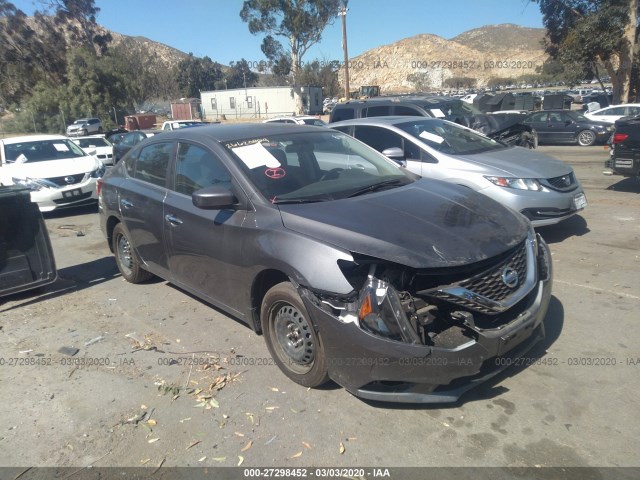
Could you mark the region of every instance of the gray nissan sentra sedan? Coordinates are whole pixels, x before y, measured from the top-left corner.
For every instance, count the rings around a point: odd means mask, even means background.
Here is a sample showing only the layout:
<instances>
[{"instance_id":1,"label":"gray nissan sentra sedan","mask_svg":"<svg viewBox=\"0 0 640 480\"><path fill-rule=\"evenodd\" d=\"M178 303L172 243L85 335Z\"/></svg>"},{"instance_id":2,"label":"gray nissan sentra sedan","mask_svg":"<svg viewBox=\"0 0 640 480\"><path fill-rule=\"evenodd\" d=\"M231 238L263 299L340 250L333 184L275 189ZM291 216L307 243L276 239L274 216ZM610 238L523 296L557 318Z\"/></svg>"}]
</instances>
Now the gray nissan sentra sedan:
<instances>
[{"instance_id":1,"label":"gray nissan sentra sedan","mask_svg":"<svg viewBox=\"0 0 640 480\"><path fill-rule=\"evenodd\" d=\"M263 334L272 357L284 374L302 386L318 386L331 379L362 398L402 402L452 402L474 385L494 375L544 336L543 322L551 296L552 270L549 249L524 216L464 187L416 176L348 135L321 127L261 124L243 124L184 129L147 139L124 157L99 183L99 201L102 227L123 277L134 284L156 275L214 305Z\"/></svg>"},{"instance_id":2,"label":"gray nissan sentra sedan","mask_svg":"<svg viewBox=\"0 0 640 480\"><path fill-rule=\"evenodd\" d=\"M527 216L534 227L555 224L575 214L587 206L586 196L572 168L563 162L538 151L504 144L470 129L445 120L420 117L395 116L366 118L332 123L330 127L349 134L391 158L406 165L407 169L422 176L446 181L471 188Z\"/></svg>"}]
</instances>

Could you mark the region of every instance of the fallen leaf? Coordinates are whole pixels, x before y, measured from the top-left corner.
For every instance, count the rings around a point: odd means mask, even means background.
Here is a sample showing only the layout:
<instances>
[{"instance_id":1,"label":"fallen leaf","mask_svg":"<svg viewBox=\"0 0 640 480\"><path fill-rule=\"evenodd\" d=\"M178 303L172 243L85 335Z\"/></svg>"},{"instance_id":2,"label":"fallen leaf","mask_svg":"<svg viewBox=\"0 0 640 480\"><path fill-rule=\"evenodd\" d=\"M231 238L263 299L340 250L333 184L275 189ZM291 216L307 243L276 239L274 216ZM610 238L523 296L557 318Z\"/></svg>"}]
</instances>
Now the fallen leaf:
<instances>
[{"instance_id":1,"label":"fallen leaf","mask_svg":"<svg viewBox=\"0 0 640 480\"><path fill-rule=\"evenodd\" d=\"M243 433L239 432L234 432L236 436L242 437L246 436Z\"/></svg>"},{"instance_id":2,"label":"fallen leaf","mask_svg":"<svg viewBox=\"0 0 640 480\"><path fill-rule=\"evenodd\" d=\"M223 418L226 419L230 418L229 415L223 414Z\"/></svg>"},{"instance_id":3,"label":"fallen leaf","mask_svg":"<svg viewBox=\"0 0 640 480\"><path fill-rule=\"evenodd\" d=\"M197 461L201 462L204 461L207 457L205 456L201 458Z\"/></svg>"},{"instance_id":4,"label":"fallen leaf","mask_svg":"<svg viewBox=\"0 0 640 480\"><path fill-rule=\"evenodd\" d=\"M311 449L312 448L310 444L307 442L303 441L302 443L307 449Z\"/></svg>"},{"instance_id":5,"label":"fallen leaf","mask_svg":"<svg viewBox=\"0 0 640 480\"><path fill-rule=\"evenodd\" d=\"M241 452L244 452L250 449L252 445L252 440L250 440L241 450Z\"/></svg>"},{"instance_id":6,"label":"fallen leaf","mask_svg":"<svg viewBox=\"0 0 640 480\"><path fill-rule=\"evenodd\" d=\"M212 398L209 401L210 406L214 408L219 408L219 403L216 399Z\"/></svg>"},{"instance_id":7,"label":"fallen leaf","mask_svg":"<svg viewBox=\"0 0 640 480\"><path fill-rule=\"evenodd\" d=\"M226 459L226 457L214 457L213 460L217 462L224 462Z\"/></svg>"},{"instance_id":8,"label":"fallen leaf","mask_svg":"<svg viewBox=\"0 0 640 480\"><path fill-rule=\"evenodd\" d=\"M148 458L146 459L144 459L139 462L143 465L147 463L152 459Z\"/></svg>"},{"instance_id":9,"label":"fallen leaf","mask_svg":"<svg viewBox=\"0 0 640 480\"><path fill-rule=\"evenodd\" d=\"M149 419L147 422L148 425L153 426L157 425L157 421L154 419Z\"/></svg>"},{"instance_id":10,"label":"fallen leaf","mask_svg":"<svg viewBox=\"0 0 640 480\"><path fill-rule=\"evenodd\" d=\"M275 392L279 392L279 389L275 387L271 387L271 390Z\"/></svg>"},{"instance_id":11,"label":"fallen leaf","mask_svg":"<svg viewBox=\"0 0 640 480\"><path fill-rule=\"evenodd\" d=\"M340 446L339 451L340 454L344 454L345 450L345 448L342 442L340 442Z\"/></svg>"},{"instance_id":12,"label":"fallen leaf","mask_svg":"<svg viewBox=\"0 0 640 480\"><path fill-rule=\"evenodd\" d=\"M153 443L158 441L160 439L158 438L154 438L149 440L148 439L148 443Z\"/></svg>"},{"instance_id":13,"label":"fallen leaf","mask_svg":"<svg viewBox=\"0 0 640 480\"><path fill-rule=\"evenodd\" d=\"M145 405L143 404L139 407L142 409L144 409L142 410L149 408Z\"/></svg>"},{"instance_id":14,"label":"fallen leaf","mask_svg":"<svg viewBox=\"0 0 640 480\"><path fill-rule=\"evenodd\" d=\"M297 458L301 456L302 456L303 452L301 451L295 454L291 457L289 458Z\"/></svg>"},{"instance_id":15,"label":"fallen leaf","mask_svg":"<svg viewBox=\"0 0 640 480\"><path fill-rule=\"evenodd\" d=\"M191 419L191 417L187 417L187 418L182 419L181 418L180 423L184 423L186 421L190 421Z\"/></svg>"},{"instance_id":16,"label":"fallen leaf","mask_svg":"<svg viewBox=\"0 0 640 480\"><path fill-rule=\"evenodd\" d=\"M237 466L243 465L242 464L244 460L244 457L242 456L238 456L239 462L238 460Z\"/></svg>"},{"instance_id":17,"label":"fallen leaf","mask_svg":"<svg viewBox=\"0 0 640 480\"><path fill-rule=\"evenodd\" d=\"M292 408L290 408L290 411L295 414L299 413L300 412Z\"/></svg>"},{"instance_id":18,"label":"fallen leaf","mask_svg":"<svg viewBox=\"0 0 640 480\"><path fill-rule=\"evenodd\" d=\"M201 440L197 440L193 441L190 445L189 443L189 447L188 445L185 450L187 450L200 443L201 443Z\"/></svg>"},{"instance_id":19,"label":"fallen leaf","mask_svg":"<svg viewBox=\"0 0 640 480\"><path fill-rule=\"evenodd\" d=\"M270 407L265 407L265 410L272 411L279 408L278 406L268 406Z\"/></svg>"}]
</instances>

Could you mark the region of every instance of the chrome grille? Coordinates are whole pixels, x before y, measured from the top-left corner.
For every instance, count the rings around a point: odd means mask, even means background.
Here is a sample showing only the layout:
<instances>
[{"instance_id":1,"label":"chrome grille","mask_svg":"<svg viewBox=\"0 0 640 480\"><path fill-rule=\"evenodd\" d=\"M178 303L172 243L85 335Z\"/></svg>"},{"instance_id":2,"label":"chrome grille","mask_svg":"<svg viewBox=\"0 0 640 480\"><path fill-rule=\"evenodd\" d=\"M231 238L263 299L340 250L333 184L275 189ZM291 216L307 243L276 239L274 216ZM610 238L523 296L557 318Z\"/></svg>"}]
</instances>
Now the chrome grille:
<instances>
[{"instance_id":1,"label":"chrome grille","mask_svg":"<svg viewBox=\"0 0 640 480\"><path fill-rule=\"evenodd\" d=\"M549 187L556 190L564 191L574 189L576 185L576 181L575 176L573 172L569 173L569 174L551 178L547 179L543 182Z\"/></svg>"},{"instance_id":2,"label":"chrome grille","mask_svg":"<svg viewBox=\"0 0 640 480\"><path fill-rule=\"evenodd\" d=\"M86 173L82 173L80 174L72 175L57 177L49 178L45 179L61 187L72 185L80 183L84 180ZM73 179L73 182L67 182L66 178L67 179Z\"/></svg>"},{"instance_id":3,"label":"chrome grille","mask_svg":"<svg viewBox=\"0 0 640 480\"><path fill-rule=\"evenodd\" d=\"M515 248L511 255L480 274L454 284L433 289L423 292L428 296L449 302L465 308L488 314L497 314L511 307L530 292L535 285L536 277L534 237L531 233L527 239ZM517 273L517 282L509 288L506 276L508 271L513 281L513 275Z\"/></svg>"},{"instance_id":4,"label":"chrome grille","mask_svg":"<svg viewBox=\"0 0 640 480\"><path fill-rule=\"evenodd\" d=\"M459 286L467 289L475 293L491 299L495 301L501 301L511 294L524 279L526 275L526 249L524 241L509 258L491 270L473 278L460 282ZM515 288L508 287L502 280L503 270L509 267L517 271L518 279L518 283Z\"/></svg>"}]
</instances>

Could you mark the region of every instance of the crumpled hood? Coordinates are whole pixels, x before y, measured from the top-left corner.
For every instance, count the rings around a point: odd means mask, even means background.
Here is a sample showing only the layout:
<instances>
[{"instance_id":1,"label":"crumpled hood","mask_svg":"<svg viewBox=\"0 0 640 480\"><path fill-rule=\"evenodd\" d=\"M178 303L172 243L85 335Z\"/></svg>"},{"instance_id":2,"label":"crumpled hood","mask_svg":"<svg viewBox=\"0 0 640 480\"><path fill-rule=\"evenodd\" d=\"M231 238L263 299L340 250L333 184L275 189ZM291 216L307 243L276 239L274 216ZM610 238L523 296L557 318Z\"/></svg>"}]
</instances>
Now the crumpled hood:
<instances>
[{"instance_id":1,"label":"crumpled hood","mask_svg":"<svg viewBox=\"0 0 640 480\"><path fill-rule=\"evenodd\" d=\"M304 234L353 253L362 254L414 268L438 268L464 265L484 260L502 253L518 244L527 236L529 222L521 215L506 208L487 197L462 187L434 180L422 179L410 185L347 199L319 203L292 205L279 205L284 226L299 233Z\"/></svg>"},{"instance_id":2,"label":"crumpled hood","mask_svg":"<svg viewBox=\"0 0 640 480\"><path fill-rule=\"evenodd\" d=\"M572 168L563 162L537 151L521 147L512 147L489 152L471 155L459 155L454 157L466 162L471 162L495 170L496 175L502 175L511 176L519 178L526 178L547 179L566 175L572 172Z\"/></svg>"},{"instance_id":3,"label":"crumpled hood","mask_svg":"<svg viewBox=\"0 0 640 480\"><path fill-rule=\"evenodd\" d=\"M91 172L99 168L100 162L91 156L46 161L5 164L2 168L7 170L4 176L8 177L25 178L27 177L37 179L52 178Z\"/></svg>"},{"instance_id":4,"label":"crumpled hood","mask_svg":"<svg viewBox=\"0 0 640 480\"><path fill-rule=\"evenodd\" d=\"M521 123L527 115L514 113L504 114L478 114L471 116L471 128L492 137L499 133L517 125L521 128L529 129L520 125Z\"/></svg>"}]
</instances>

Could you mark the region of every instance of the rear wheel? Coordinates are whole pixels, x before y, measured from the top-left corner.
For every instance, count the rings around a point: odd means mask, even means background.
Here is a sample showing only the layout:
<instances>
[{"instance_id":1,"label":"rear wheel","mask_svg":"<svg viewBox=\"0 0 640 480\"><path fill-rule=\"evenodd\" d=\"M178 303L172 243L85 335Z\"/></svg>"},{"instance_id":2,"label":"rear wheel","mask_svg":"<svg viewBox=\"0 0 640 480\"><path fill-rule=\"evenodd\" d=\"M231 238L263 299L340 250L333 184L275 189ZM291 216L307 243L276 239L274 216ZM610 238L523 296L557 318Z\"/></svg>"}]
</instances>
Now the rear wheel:
<instances>
[{"instance_id":1,"label":"rear wheel","mask_svg":"<svg viewBox=\"0 0 640 480\"><path fill-rule=\"evenodd\" d=\"M140 283L154 276L142 268L141 263L134 251L124 227L120 223L115 226L112 239L116 262L119 270L124 278L131 283Z\"/></svg>"},{"instance_id":2,"label":"rear wheel","mask_svg":"<svg viewBox=\"0 0 640 480\"><path fill-rule=\"evenodd\" d=\"M302 300L291 283L283 282L272 287L266 294L263 300L261 310L262 327L266 343L272 357L280 369L291 379L298 384L308 387L316 387L328 381L326 362L321 336L314 329L307 311Z\"/></svg>"},{"instance_id":3,"label":"rear wheel","mask_svg":"<svg viewBox=\"0 0 640 480\"><path fill-rule=\"evenodd\" d=\"M590 146L594 144L596 140L596 136L594 132L590 130L583 130L578 133L577 141L578 139L578 144L581 146Z\"/></svg>"}]
</instances>

